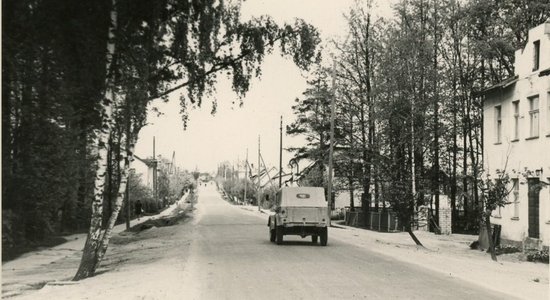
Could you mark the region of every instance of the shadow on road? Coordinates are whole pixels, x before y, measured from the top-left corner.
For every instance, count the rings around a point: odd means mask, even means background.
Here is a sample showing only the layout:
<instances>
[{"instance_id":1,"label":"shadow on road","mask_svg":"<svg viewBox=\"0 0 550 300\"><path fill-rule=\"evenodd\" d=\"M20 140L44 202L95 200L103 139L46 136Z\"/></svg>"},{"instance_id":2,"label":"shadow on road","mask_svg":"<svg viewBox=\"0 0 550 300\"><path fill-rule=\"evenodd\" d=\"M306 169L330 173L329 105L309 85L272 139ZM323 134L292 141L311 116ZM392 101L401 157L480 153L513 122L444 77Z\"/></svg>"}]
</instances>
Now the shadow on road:
<instances>
[{"instance_id":1,"label":"shadow on road","mask_svg":"<svg viewBox=\"0 0 550 300\"><path fill-rule=\"evenodd\" d=\"M305 240L298 240L282 241L284 242L280 245L278 245L269 241L265 241L265 244L271 244L275 247L286 246L298 246L309 247L320 247L322 246L318 243L320 242L314 243L312 243L311 240L307 239L303 239Z\"/></svg>"}]
</instances>

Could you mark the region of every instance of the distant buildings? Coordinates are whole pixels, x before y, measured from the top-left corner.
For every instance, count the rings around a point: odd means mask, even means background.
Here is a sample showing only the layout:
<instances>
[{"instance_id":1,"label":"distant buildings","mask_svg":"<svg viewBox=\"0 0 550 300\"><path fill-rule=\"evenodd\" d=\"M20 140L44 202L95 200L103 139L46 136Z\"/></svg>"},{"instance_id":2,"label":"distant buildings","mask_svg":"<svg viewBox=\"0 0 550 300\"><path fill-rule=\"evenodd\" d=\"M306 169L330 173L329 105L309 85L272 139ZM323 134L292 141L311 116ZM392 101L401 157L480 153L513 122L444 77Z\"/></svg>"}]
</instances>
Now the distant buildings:
<instances>
[{"instance_id":1,"label":"distant buildings","mask_svg":"<svg viewBox=\"0 0 550 300\"><path fill-rule=\"evenodd\" d=\"M515 54L515 76L488 89L483 107L484 122L483 127L484 158L485 172L494 179L498 170L503 170L510 176L512 184L509 199L510 204L494 212L490 222L502 225L501 239L505 242L512 243L529 248L537 248L548 247L550 240L550 172L550 19L547 22L531 29L528 36L528 41L524 49L517 50Z\"/></svg>"},{"instance_id":2,"label":"distant buildings","mask_svg":"<svg viewBox=\"0 0 550 300\"><path fill-rule=\"evenodd\" d=\"M156 161L150 158L145 159L141 159L141 158L135 155L131 167L135 170L135 174L141 177L144 182L143 182L152 192L154 188L153 184L155 175L155 166L157 165Z\"/></svg>"}]
</instances>

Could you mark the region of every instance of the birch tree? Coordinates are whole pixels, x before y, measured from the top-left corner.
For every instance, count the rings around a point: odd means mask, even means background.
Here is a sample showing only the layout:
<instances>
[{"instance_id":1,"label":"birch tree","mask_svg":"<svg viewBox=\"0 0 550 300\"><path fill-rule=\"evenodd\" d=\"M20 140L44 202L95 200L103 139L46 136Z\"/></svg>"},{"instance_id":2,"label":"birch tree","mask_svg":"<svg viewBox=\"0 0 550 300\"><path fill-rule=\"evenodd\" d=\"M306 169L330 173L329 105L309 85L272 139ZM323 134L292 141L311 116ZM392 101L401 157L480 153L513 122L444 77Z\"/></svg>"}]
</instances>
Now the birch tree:
<instances>
[{"instance_id":1,"label":"birch tree","mask_svg":"<svg viewBox=\"0 0 550 300\"><path fill-rule=\"evenodd\" d=\"M225 70L232 81L233 90L241 97L247 92L252 78L260 75L260 65L264 57L278 44L283 55L290 57L300 67L305 68L317 58L315 48L319 41L315 28L299 20L293 25L280 27L265 16L242 24L239 19L239 7L223 2L208 1L201 3L191 3L184 1L168 1L160 6L155 3L139 2L136 16L133 2L112 2L110 6L110 23L107 42L105 97L101 104L102 125L96 136L97 154L97 166L91 224L79 269L73 280L79 280L93 275L107 249L114 224L122 205L134 144L143 118L133 123L133 135L124 137L126 148L119 159L120 181L114 206L105 228L101 227L101 218L104 202L105 175L108 151L106 142L113 130L115 112L123 107L124 100L141 99L133 113L142 116L148 102L154 99L166 97L173 92L186 88L186 92L180 94L184 126L186 121L185 110L189 102L200 107L203 100L213 93L218 73ZM118 75L123 82L132 75L140 78L147 86L142 90L148 93L146 97L131 97L133 92L114 80ZM144 63L150 68L142 72L123 68L121 62L128 62L137 68L135 55L145 55ZM135 41L134 30L143 30L142 40ZM124 23L119 20L119 12L125 13ZM128 49L127 40L133 48ZM125 28L116 26L125 23ZM163 54L158 59L158 52ZM117 55L117 49L122 49Z\"/></svg>"},{"instance_id":2,"label":"birch tree","mask_svg":"<svg viewBox=\"0 0 550 300\"><path fill-rule=\"evenodd\" d=\"M113 63L113 59L115 55L116 46L115 42L118 18L116 6L116 0L112 0L110 11L110 24L108 30L108 35L106 57L106 70L105 93L100 112L102 125L96 134L93 144L97 147L95 151L97 152L97 166L94 187L94 197L92 201L92 214L91 221L79 268L73 280L79 280L93 275L106 250L114 224L110 227L111 219L106 231L102 231L102 226L104 190L106 180L108 159L107 158L109 149L107 147L109 137L113 124L113 114L116 103ZM116 217L114 210L112 214Z\"/></svg>"}]
</instances>

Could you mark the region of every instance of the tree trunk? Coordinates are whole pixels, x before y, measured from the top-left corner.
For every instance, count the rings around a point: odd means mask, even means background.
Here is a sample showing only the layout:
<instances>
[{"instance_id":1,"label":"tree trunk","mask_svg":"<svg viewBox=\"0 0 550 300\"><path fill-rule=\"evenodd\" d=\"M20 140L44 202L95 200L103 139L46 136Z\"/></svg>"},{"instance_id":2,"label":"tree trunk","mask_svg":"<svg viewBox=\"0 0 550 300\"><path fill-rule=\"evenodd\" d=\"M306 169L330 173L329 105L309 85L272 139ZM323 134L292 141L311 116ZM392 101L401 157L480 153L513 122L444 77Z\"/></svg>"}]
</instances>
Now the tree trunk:
<instances>
[{"instance_id":1,"label":"tree trunk","mask_svg":"<svg viewBox=\"0 0 550 300\"><path fill-rule=\"evenodd\" d=\"M129 149L120 152L122 157L119 163L120 169L120 174L121 180L118 189L116 200L114 204L113 210L102 238L100 246L98 250L98 257L97 264L99 265L108 247L109 242L112 235L112 231L114 227L119 213L121 209L124 202L124 197L126 189L128 182L130 164L133 159L133 154L134 144L132 143Z\"/></svg>"},{"instance_id":2,"label":"tree trunk","mask_svg":"<svg viewBox=\"0 0 550 300\"><path fill-rule=\"evenodd\" d=\"M107 147L112 125L112 118L115 101L115 91L112 64L115 51L115 33L117 26L117 17L116 0L112 0L110 14L110 23L108 34L106 64L106 72L105 99L101 102L102 112L101 110L102 124L95 137L95 145L97 149L97 167L94 185L94 197L92 203L92 212L89 230L80 265L73 279L75 281L83 279L92 276L95 272L100 262L102 249L101 241L104 235L101 228L102 222L104 191L106 180L106 174L108 150Z\"/></svg>"},{"instance_id":3,"label":"tree trunk","mask_svg":"<svg viewBox=\"0 0 550 300\"><path fill-rule=\"evenodd\" d=\"M107 205L107 209L103 213L103 219L102 223L104 228L105 228L112 211L112 206L113 198L112 200L113 182L113 153L114 149L113 144L113 136L111 131L111 135L109 136L107 160L107 166L106 185L107 185L105 194Z\"/></svg>"},{"instance_id":4,"label":"tree trunk","mask_svg":"<svg viewBox=\"0 0 550 300\"><path fill-rule=\"evenodd\" d=\"M490 219L491 213L491 211L485 211L485 224L487 232L489 244L489 249L488 249L491 255L491 259L494 261L497 261L497 259L495 251L494 243L492 235Z\"/></svg>"},{"instance_id":5,"label":"tree trunk","mask_svg":"<svg viewBox=\"0 0 550 300\"><path fill-rule=\"evenodd\" d=\"M468 120L468 136L470 148L469 149L470 159L472 166L473 178L473 182L477 182L479 174L479 169L478 171L479 164L477 158L476 150L474 147L473 136L475 133L470 115L470 110L472 107L472 100L470 95L467 107ZM473 191L474 203L476 210L479 209L479 199L478 186L477 184L473 184Z\"/></svg>"},{"instance_id":6,"label":"tree trunk","mask_svg":"<svg viewBox=\"0 0 550 300\"><path fill-rule=\"evenodd\" d=\"M370 209L369 186L370 182L368 177L370 173L370 165L368 164L367 139L365 116L365 112L363 96L361 96L360 99L361 101L360 106L361 144L362 155L363 165L363 173L362 180L363 194L361 198L361 205L363 212L367 213Z\"/></svg>"},{"instance_id":7,"label":"tree trunk","mask_svg":"<svg viewBox=\"0 0 550 300\"><path fill-rule=\"evenodd\" d=\"M408 232L410 236L413 240L417 246L421 246L424 247L423 245L416 236L412 230L411 226L409 225L407 228L407 232Z\"/></svg>"},{"instance_id":8,"label":"tree trunk","mask_svg":"<svg viewBox=\"0 0 550 300\"><path fill-rule=\"evenodd\" d=\"M11 119L12 111L12 103L14 100L11 95L12 83L7 83L9 78L15 81L13 71L10 63L6 63L9 56L4 52L2 53L3 69L2 96L1 110L2 118L2 156L2 195L5 197L9 195L8 192L12 179L7 178L13 178L12 160L13 158L11 154L13 148L12 139L12 123ZM2 205L2 208L11 207L10 203L6 203L11 201L4 198Z\"/></svg>"},{"instance_id":9,"label":"tree trunk","mask_svg":"<svg viewBox=\"0 0 550 300\"><path fill-rule=\"evenodd\" d=\"M452 157L451 186L450 196L451 200L452 229L452 233L457 230L458 218L458 212L456 208L457 182L457 154L458 150L457 139L457 119L456 96L456 80L454 80L453 87L453 117L452 138L453 140Z\"/></svg>"},{"instance_id":10,"label":"tree trunk","mask_svg":"<svg viewBox=\"0 0 550 300\"><path fill-rule=\"evenodd\" d=\"M437 59L438 36L437 29L437 0L434 3L434 56L433 58L434 66L434 123L433 127L434 139L433 145L434 157L433 159L434 165L433 169L434 173L432 178L433 182L433 192L435 196L435 201L436 219L439 226L439 205L440 207L439 198L440 190L439 183L440 170L439 159L439 106L438 83L438 77L437 70L438 66Z\"/></svg>"},{"instance_id":11,"label":"tree trunk","mask_svg":"<svg viewBox=\"0 0 550 300\"><path fill-rule=\"evenodd\" d=\"M469 224L468 217L468 196L469 198L468 189L468 163L467 165L468 157L468 150L467 137L468 133L466 108L467 104L466 98L463 94L462 99L463 114L462 119L462 128L463 156L463 168L462 172L463 194L463 199L464 217Z\"/></svg>"},{"instance_id":12,"label":"tree trunk","mask_svg":"<svg viewBox=\"0 0 550 300\"><path fill-rule=\"evenodd\" d=\"M353 176L349 176L348 179L349 184L350 202L350 210L353 211L355 210L354 203L354 190L353 183L354 185L354 180Z\"/></svg>"},{"instance_id":13,"label":"tree trunk","mask_svg":"<svg viewBox=\"0 0 550 300\"><path fill-rule=\"evenodd\" d=\"M462 58L459 57L459 39L457 30L458 26L455 20L450 27L452 36L453 47L452 56L452 121L452 154L451 177L451 188L450 192L452 224L451 223L452 231L456 233L458 221L458 212L456 207L457 189L457 184L458 142L457 138L458 130L458 105L457 107L458 99L458 84L457 73L459 65L458 60ZM451 14L456 15L456 8L453 4Z\"/></svg>"},{"instance_id":14,"label":"tree trunk","mask_svg":"<svg viewBox=\"0 0 550 300\"><path fill-rule=\"evenodd\" d=\"M372 98L372 91L370 75L371 75L371 64L369 55L370 21L370 14L368 12L365 29L365 41L366 45L364 48L366 52L365 54L366 94L366 104L368 108L368 150L367 147L365 120L365 104L361 96L361 126L363 149L363 158L365 166L365 171L363 175L364 179L363 186L363 192L366 196L365 201L367 205L367 209L363 211L369 211L371 206L372 196L370 191L372 172L372 151L374 131L374 126Z\"/></svg>"},{"instance_id":15,"label":"tree trunk","mask_svg":"<svg viewBox=\"0 0 550 300\"><path fill-rule=\"evenodd\" d=\"M88 183L88 174L89 170L87 142L87 129L83 122L79 122L79 133L77 138L78 156L78 161L79 161L77 174L78 178L77 188L76 203L77 218L76 225L77 230L80 230L80 228L86 226L88 222L86 221L88 217L86 207L86 201L88 194L89 190Z\"/></svg>"},{"instance_id":16,"label":"tree trunk","mask_svg":"<svg viewBox=\"0 0 550 300\"><path fill-rule=\"evenodd\" d=\"M113 191L118 191L122 180L121 175L122 177L122 170L120 160L121 160L123 156L121 152L123 152L123 139L124 133L119 127L119 130L117 130L117 142L115 145L115 153L117 162L115 175L116 173L115 181L113 185ZM113 208L113 203L111 203L110 208L110 214L112 214ZM117 196L118 198L118 194L115 194L115 202ZM124 148L128 149L126 144ZM126 139L127 141L128 137L128 135Z\"/></svg>"},{"instance_id":17,"label":"tree trunk","mask_svg":"<svg viewBox=\"0 0 550 300\"><path fill-rule=\"evenodd\" d=\"M355 210L354 199L354 178L356 175L354 171L355 171L355 167L354 160L355 155L351 156L350 157L350 176L348 176L349 189L350 197L350 211L354 211ZM348 106L350 111L350 119L349 121L350 125L349 129L350 143L350 152L354 153L354 137L353 133L354 128L353 123L353 116L351 113L352 107L351 102L351 98Z\"/></svg>"},{"instance_id":18,"label":"tree trunk","mask_svg":"<svg viewBox=\"0 0 550 300\"><path fill-rule=\"evenodd\" d=\"M125 131L126 139L126 143L125 147L127 150L130 149L131 145L130 141L132 140L131 136L131 132L130 105L129 99L130 98L126 97L125 113L126 125ZM129 178L130 174L128 172L127 176L127 180L125 192L126 214L125 222L126 224L127 231L130 227L131 209L131 205L129 195ZM131 156L133 160L133 153L126 153ZM137 140L137 134L133 136L135 136ZM245 176L245 180L247 179Z\"/></svg>"}]
</instances>

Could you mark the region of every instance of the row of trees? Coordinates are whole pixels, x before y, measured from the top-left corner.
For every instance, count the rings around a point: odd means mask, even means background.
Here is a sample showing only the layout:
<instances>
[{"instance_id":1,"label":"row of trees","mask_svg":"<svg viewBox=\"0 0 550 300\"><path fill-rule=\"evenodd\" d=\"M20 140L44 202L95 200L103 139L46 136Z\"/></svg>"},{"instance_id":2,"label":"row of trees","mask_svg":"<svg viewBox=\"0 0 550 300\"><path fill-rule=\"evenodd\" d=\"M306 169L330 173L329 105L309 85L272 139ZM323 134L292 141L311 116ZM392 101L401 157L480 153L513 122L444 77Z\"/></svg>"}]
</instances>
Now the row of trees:
<instances>
[{"instance_id":1,"label":"row of trees","mask_svg":"<svg viewBox=\"0 0 550 300\"><path fill-rule=\"evenodd\" d=\"M225 194L230 197L230 201L235 201L235 199L253 204L257 204L257 183L244 176L244 172L240 170L241 166L240 161L237 165L237 168L232 164L226 161L219 164L215 177L218 187L222 189ZM247 171L246 175L250 177L253 175ZM246 187L246 200L245 197L245 185ZM249 169L248 165L243 168Z\"/></svg>"},{"instance_id":2,"label":"row of trees","mask_svg":"<svg viewBox=\"0 0 550 300\"><path fill-rule=\"evenodd\" d=\"M335 138L335 161L339 188L349 190L351 197L350 207L354 207L354 190L363 190L362 207L377 209L387 203L400 213L401 221L409 231L415 209L420 205L429 205L437 217L441 192L449 196L453 214L454 230L458 230L459 222L465 227L477 228L483 209L480 187L482 167L482 99L478 92L513 75L514 50L524 46L529 29L545 21L550 15L550 1L510 0L473 0L469 1L447 0L402 0L394 6L394 19L389 20L373 17L371 2L352 8L347 16L349 33L346 40L335 42L334 64L332 68L319 68L312 76L308 88L293 108L297 117L296 121L287 127L287 134L306 134L308 145L295 149L295 159L308 159L314 162L309 180L325 185L325 165L328 160L330 117L330 100L334 95L336 102Z\"/></svg>"},{"instance_id":3,"label":"row of trees","mask_svg":"<svg viewBox=\"0 0 550 300\"><path fill-rule=\"evenodd\" d=\"M320 38L314 28L300 20L291 25L279 26L266 16L245 22L240 21L239 2L204 0L197 1L177 0L148 1L144 0L116 0L86 1L48 0L20 1L3 1L2 42L2 211L10 214L19 240L40 239L52 232L51 221L61 207L65 212L67 228L86 225L89 229L81 263L74 280L78 280L93 275L105 253L124 198L133 151L140 129L145 125L149 104L156 99L168 100L170 93L179 92L184 128L187 121L186 109L200 106L204 97L210 99L220 72L230 80L234 91L240 96L247 92L251 78L260 75L260 65L264 57L276 48L303 69L318 58L316 48ZM212 103L212 112L216 107L215 98Z\"/></svg>"},{"instance_id":4,"label":"row of trees","mask_svg":"<svg viewBox=\"0 0 550 300\"><path fill-rule=\"evenodd\" d=\"M241 166L239 163L237 168L228 162L224 162L219 164L216 176L216 181L218 185L229 198L230 202L242 201L248 204L259 205L264 208L271 208L274 203L275 196L278 189L278 185L270 176L277 172L270 168L269 173L265 167L260 171L260 180L258 180L258 175L253 168L254 165L245 166L246 172L239 169ZM248 179L244 176L245 172ZM260 187L258 181L260 181Z\"/></svg>"}]
</instances>

